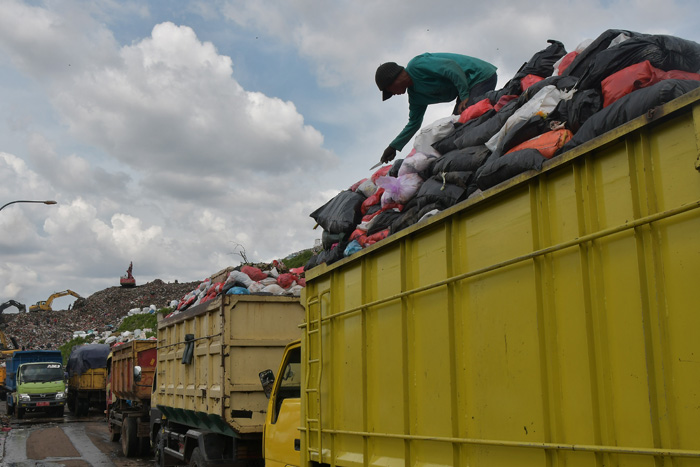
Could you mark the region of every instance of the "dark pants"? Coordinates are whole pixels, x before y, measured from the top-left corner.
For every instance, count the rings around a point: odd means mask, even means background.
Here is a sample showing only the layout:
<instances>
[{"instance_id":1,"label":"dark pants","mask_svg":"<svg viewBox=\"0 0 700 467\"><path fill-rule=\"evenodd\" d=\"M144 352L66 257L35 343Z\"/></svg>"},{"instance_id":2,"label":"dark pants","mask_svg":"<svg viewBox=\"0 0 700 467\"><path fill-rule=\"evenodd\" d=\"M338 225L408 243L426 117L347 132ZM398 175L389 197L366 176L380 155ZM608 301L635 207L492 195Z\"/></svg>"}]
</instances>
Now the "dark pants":
<instances>
[{"instance_id":1,"label":"dark pants","mask_svg":"<svg viewBox=\"0 0 700 467\"><path fill-rule=\"evenodd\" d=\"M470 96L467 101L467 107L471 106L482 99L483 95L490 91L494 90L497 84L498 78L497 74L494 73L491 77L473 86L470 90ZM460 98L458 95L453 113L455 115L459 115L458 109L460 102Z\"/></svg>"}]
</instances>

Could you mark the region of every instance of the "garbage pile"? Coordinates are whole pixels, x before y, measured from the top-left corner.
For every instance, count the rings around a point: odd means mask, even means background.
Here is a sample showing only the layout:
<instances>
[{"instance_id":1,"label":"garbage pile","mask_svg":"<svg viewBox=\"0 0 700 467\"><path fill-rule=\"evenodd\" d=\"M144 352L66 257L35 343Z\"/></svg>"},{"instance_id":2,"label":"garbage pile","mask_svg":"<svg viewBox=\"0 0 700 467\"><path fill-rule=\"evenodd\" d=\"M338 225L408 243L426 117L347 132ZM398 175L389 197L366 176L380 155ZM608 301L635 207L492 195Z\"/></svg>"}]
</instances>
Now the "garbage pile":
<instances>
[{"instance_id":1,"label":"garbage pile","mask_svg":"<svg viewBox=\"0 0 700 467\"><path fill-rule=\"evenodd\" d=\"M445 117L421 129L415 136L413 149L407 157L380 168L369 178L358 181L312 213L311 217L323 228L322 241L323 250L305 265L306 270L323 263L331 264L455 204L470 198L523 172L541 170L543 163L688 92L700 86L700 44L672 36L644 34L626 30L610 29L594 40L585 41L569 53L561 42L549 40L549 46L533 55L501 89L488 92L460 115Z\"/></svg>"},{"instance_id":2,"label":"garbage pile","mask_svg":"<svg viewBox=\"0 0 700 467\"><path fill-rule=\"evenodd\" d=\"M208 278L203 281L196 287L179 300L173 300L169 306L175 310L167 317L180 313L193 306L208 302L223 294L236 295L280 295L299 296L305 284L304 267L288 269L282 262L273 261L273 263L264 265L243 265L237 268L218 275L214 279Z\"/></svg>"},{"instance_id":3,"label":"garbage pile","mask_svg":"<svg viewBox=\"0 0 700 467\"><path fill-rule=\"evenodd\" d=\"M196 286L197 282L177 283L166 283L158 279L135 288L112 287L95 293L84 300L76 301L71 310L38 311L29 313L1 314L5 334L16 338L20 346L29 349L56 349L77 336L96 335L96 341L108 338L113 335L122 319L138 308L142 313L144 308L149 311L168 306L173 298L180 297Z\"/></svg>"}]
</instances>

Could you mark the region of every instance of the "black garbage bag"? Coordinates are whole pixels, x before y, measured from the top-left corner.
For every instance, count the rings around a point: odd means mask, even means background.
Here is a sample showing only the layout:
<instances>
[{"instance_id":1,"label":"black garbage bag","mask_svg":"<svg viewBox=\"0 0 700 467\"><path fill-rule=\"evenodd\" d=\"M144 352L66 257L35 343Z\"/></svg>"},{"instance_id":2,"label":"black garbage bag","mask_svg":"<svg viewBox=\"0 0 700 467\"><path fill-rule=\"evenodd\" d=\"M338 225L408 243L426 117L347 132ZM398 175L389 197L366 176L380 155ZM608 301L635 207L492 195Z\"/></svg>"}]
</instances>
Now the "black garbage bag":
<instances>
[{"instance_id":1,"label":"black garbage bag","mask_svg":"<svg viewBox=\"0 0 700 467\"><path fill-rule=\"evenodd\" d=\"M468 147L451 151L438 158L432 168L432 175L444 172L465 171L474 171L484 163L490 154L490 150L484 145Z\"/></svg>"},{"instance_id":2,"label":"black garbage bag","mask_svg":"<svg viewBox=\"0 0 700 467\"><path fill-rule=\"evenodd\" d=\"M513 115L520 105L518 100L513 100L507 104L491 118L485 121L481 124L464 132L454 140L455 149L483 145L494 135L499 131L508 119Z\"/></svg>"},{"instance_id":3,"label":"black garbage bag","mask_svg":"<svg viewBox=\"0 0 700 467\"><path fill-rule=\"evenodd\" d=\"M391 226L394 221L399 218L403 214L399 211L394 209L390 209L383 212L379 214L370 222L369 227L367 231L368 236L387 229Z\"/></svg>"},{"instance_id":4,"label":"black garbage bag","mask_svg":"<svg viewBox=\"0 0 700 467\"><path fill-rule=\"evenodd\" d=\"M339 243L346 239L349 236L347 232L337 233L331 233L324 230L322 233L322 249L330 249L333 244Z\"/></svg>"},{"instance_id":5,"label":"black garbage bag","mask_svg":"<svg viewBox=\"0 0 700 467\"><path fill-rule=\"evenodd\" d=\"M517 78L513 78L506 83L502 89L490 91L484 94L483 98L488 98L492 105L495 105L503 96L510 95L514 95L519 96L522 92L521 78L526 75L522 75Z\"/></svg>"},{"instance_id":6,"label":"black garbage bag","mask_svg":"<svg viewBox=\"0 0 700 467\"><path fill-rule=\"evenodd\" d=\"M486 164L479 169L476 174L476 184L481 190L485 190L509 179L516 175L529 170L541 170L543 162L547 159L543 156L535 149L528 148L510 153L497 158L489 159Z\"/></svg>"},{"instance_id":7,"label":"black garbage bag","mask_svg":"<svg viewBox=\"0 0 700 467\"><path fill-rule=\"evenodd\" d=\"M665 71L677 70L691 72L697 72L700 68L700 44L695 42L667 35L642 35L630 39L598 53L593 63L581 78L578 89L599 88L602 80L614 73L627 67L647 60L655 67Z\"/></svg>"},{"instance_id":8,"label":"black garbage bag","mask_svg":"<svg viewBox=\"0 0 700 467\"><path fill-rule=\"evenodd\" d=\"M637 32L619 29L608 29L597 37L591 44L578 54L572 62L560 75L567 76L582 77L599 52L607 49L615 38L624 33L627 37L638 37L644 35Z\"/></svg>"},{"instance_id":9,"label":"black garbage bag","mask_svg":"<svg viewBox=\"0 0 700 467\"><path fill-rule=\"evenodd\" d=\"M545 78L551 76L553 72L553 66L557 61L567 54L564 44L558 41L551 39L547 41L550 45L546 48L533 55L533 56L519 72L525 76L531 74Z\"/></svg>"},{"instance_id":10,"label":"black garbage bag","mask_svg":"<svg viewBox=\"0 0 700 467\"><path fill-rule=\"evenodd\" d=\"M402 164L404 160L405 159L396 159L393 164L387 175L390 176L397 178L398 177L398 173Z\"/></svg>"},{"instance_id":11,"label":"black garbage bag","mask_svg":"<svg viewBox=\"0 0 700 467\"><path fill-rule=\"evenodd\" d=\"M311 257L304 266L305 272L321 264L325 263L329 265L339 260L344 258L344 252L349 242L343 241L330 250L323 250L318 254Z\"/></svg>"},{"instance_id":12,"label":"black garbage bag","mask_svg":"<svg viewBox=\"0 0 700 467\"><path fill-rule=\"evenodd\" d=\"M435 204L421 205L414 198L413 202L409 202L402 213L401 217L397 218L390 228L390 234L393 234L413 225L416 223L427 213L434 210L441 210L440 206L436 203Z\"/></svg>"},{"instance_id":13,"label":"black garbage bag","mask_svg":"<svg viewBox=\"0 0 700 467\"><path fill-rule=\"evenodd\" d=\"M466 190L466 183L461 186L447 182L445 175L439 174L431 177L422 184L415 197L417 201L417 206L423 206L431 204L437 205L441 210L449 207L455 204L462 199Z\"/></svg>"},{"instance_id":14,"label":"black garbage bag","mask_svg":"<svg viewBox=\"0 0 700 467\"><path fill-rule=\"evenodd\" d=\"M443 155L458 148L454 141L465 132L467 132L474 128L476 128L497 114L495 110L491 109L482 115L463 124L456 126L455 130L440 140L437 141L431 145L437 152Z\"/></svg>"},{"instance_id":15,"label":"black garbage bag","mask_svg":"<svg viewBox=\"0 0 700 467\"><path fill-rule=\"evenodd\" d=\"M363 202L366 198L362 193L349 191L342 191L340 193L310 215L323 229L333 234L337 233L352 232L360 221L362 216L360 209Z\"/></svg>"},{"instance_id":16,"label":"black garbage bag","mask_svg":"<svg viewBox=\"0 0 700 467\"><path fill-rule=\"evenodd\" d=\"M548 121L545 117L539 114L535 114L528 119L517 123L506 133L500 143L499 147L493 153L505 154L507 151L521 143L533 138L549 130Z\"/></svg>"},{"instance_id":17,"label":"black garbage bag","mask_svg":"<svg viewBox=\"0 0 700 467\"><path fill-rule=\"evenodd\" d=\"M593 89L578 91L574 93L571 99L561 100L549 115L547 120L563 122L575 134L585 121L603 108L603 100L600 92Z\"/></svg>"},{"instance_id":18,"label":"black garbage bag","mask_svg":"<svg viewBox=\"0 0 700 467\"><path fill-rule=\"evenodd\" d=\"M574 135L574 137L558 151L557 155L572 149L577 146L646 113L650 109L668 102L700 86L700 82L687 80L665 80L651 86L637 90L623 97L607 107L601 110L587 120Z\"/></svg>"},{"instance_id":19,"label":"black garbage bag","mask_svg":"<svg viewBox=\"0 0 700 467\"><path fill-rule=\"evenodd\" d=\"M443 176L446 183L455 185L465 189L466 190L470 185L473 180L475 171L455 171L451 172L446 172L439 175Z\"/></svg>"}]
</instances>

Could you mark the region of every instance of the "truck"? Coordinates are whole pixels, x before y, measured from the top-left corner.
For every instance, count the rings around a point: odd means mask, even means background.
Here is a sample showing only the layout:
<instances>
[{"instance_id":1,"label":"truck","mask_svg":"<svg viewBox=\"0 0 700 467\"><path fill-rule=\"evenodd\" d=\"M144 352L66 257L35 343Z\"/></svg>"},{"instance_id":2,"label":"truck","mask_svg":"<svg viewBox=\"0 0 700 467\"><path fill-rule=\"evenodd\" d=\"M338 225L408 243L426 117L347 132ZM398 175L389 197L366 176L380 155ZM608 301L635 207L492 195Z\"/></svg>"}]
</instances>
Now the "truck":
<instances>
[{"instance_id":1,"label":"truck","mask_svg":"<svg viewBox=\"0 0 700 467\"><path fill-rule=\"evenodd\" d=\"M87 344L73 348L69 356L66 367L68 375L67 404L70 411L78 417L87 416L91 408L98 409L103 412L106 407L107 358L111 347L107 344Z\"/></svg>"},{"instance_id":2,"label":"truck","mask_svg":"<svg viewBox=\"0 0 700 467\"><path fill-rule=\"evenodd\" d=\"M275 379L263 370L262 382L272 388L265 424L264 446L266 465L334 466L403 465L541 466L658 465L700 466L700 338L700 310L695 292L700 269L700 95L696 89L544 163L542 170L525 172L333 264L323 264L306 271L306 287L301 297L307 313L299 342L288 347Z\"/></svg>"},{"instance_id":3,"label":"truck","mask_svg":"<svg viewBox=\"0 0 700 467\"><path fill-rule=\"evenodd\" d=\"M109 402L107 418L111 442L121 441L123 456L130 457L147 454L151 448L150 418L151 410L151 395L157 359L157 342L152 339L138 339L114 346L108 361L109 380L112 397Z\"/></svg>"},{"instance_id":4,"label":"truck","mask_svg":"<svg viewBox=\"0 0 700 467\"><path fill-rule=\"evenodd\" d=\"M54 417L63 417L66 398L66 388L63 367L63 360L61 352L57 350L25 350L15 352L6 362L6 386L8 390L7 403L7 415L15 415L19 420L28 412L45 412Z\"/></svg>"},{"instance_id":5,"label":"truck","mask_svg":"<svg viewBox=\"0 0 700 467\"><path fill-rule=\"evenodd\" d=\"M151 421L156 464L160 465L185 464L201 466L214 465L263 466L262 436L267 400L258 380L259 369L279 363L286 345L298 338L305 313L298 297L262 295L224 295L159 321L157 332L157 369L153 385Z\"/></svg>"}]
</instances>

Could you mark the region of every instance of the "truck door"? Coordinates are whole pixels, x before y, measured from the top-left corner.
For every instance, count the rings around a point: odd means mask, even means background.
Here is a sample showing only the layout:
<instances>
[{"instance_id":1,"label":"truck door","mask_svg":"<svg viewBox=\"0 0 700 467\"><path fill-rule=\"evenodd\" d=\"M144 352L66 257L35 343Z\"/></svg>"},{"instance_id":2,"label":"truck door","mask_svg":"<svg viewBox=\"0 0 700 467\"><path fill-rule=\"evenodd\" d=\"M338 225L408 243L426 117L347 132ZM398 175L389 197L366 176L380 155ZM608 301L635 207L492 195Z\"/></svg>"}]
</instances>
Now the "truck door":
<instances>
[{"instance_id":1,"label":"truck door","mask_svg":"<svg viewBox=\"0 0 700 467\"><path fill-rule=\"evenodd\" d=\"M270 406L273 410L268 414L265 432L265 467L296 465L300 465L300 419L301 371L300 346L289 348L281 366L282 370L277 379L272 393Z\"/></svg>"}]
</instances>

